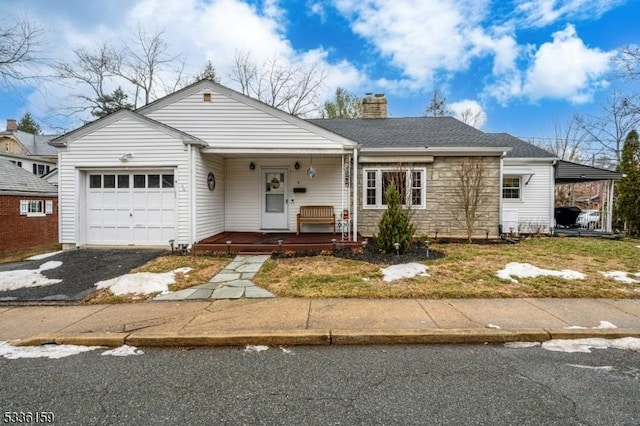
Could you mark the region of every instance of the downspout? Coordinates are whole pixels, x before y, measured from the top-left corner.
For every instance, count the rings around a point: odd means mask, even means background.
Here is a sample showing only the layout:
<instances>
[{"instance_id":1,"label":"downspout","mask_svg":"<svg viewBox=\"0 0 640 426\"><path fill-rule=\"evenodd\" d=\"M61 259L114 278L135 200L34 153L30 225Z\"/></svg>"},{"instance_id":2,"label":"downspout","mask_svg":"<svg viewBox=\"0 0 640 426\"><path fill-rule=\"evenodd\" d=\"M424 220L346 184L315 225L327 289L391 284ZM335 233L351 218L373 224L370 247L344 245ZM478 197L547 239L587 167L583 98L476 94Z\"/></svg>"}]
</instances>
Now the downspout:
<instances>
[{"instance_id":1,"label":"downspout","mask_svg":"<svg viewBox=\"0 0 640 426\"><path fill-rule=\"evenodd\" d=\"M500 159L499 185L498 191L499 207L499 221L498 228L497 232L499 237L504 230L502 229L503 223L503 203L502 199L503 177L503 172L504 174L503 165L504 157L508 154L504 151Z\"/></svg>"},{"instance_id":2,"label":"downspout","mask_svg":"<svg viewBox=\"0 0 640 426\"><path fill-rule=\"evenodd\" d=\"M352 187L353 201L352 231L353 235L352 240L357 242L358 228L358 176L359 172L358 167L358 152L361 146L359 143L353 150L353 164L352 181L353 189Z\"/></svg>"},{"instance_id":3,"label":"downspout","mask_svg":"<svg viewBox=\"0 0 640 426\"><path fill-rule=\"evenodd\" d=\"M550 181L550 207L549 216L550 220L549 225L549 235L554 235L555 225L555 182L557 159L552 162L551 178Z\"/></svg>"},{"instance_id":4,"label":"downspout","mask_svg":"<svg viewBox=\"0 0 640 426\"><path fill-rule=\"evenodd\" d=\"M190 223L190 228L189 232L190 238L189 244L195 243L196 239L196 194L195 187L196 189L196 176L195 163L194 158L195 152L192 144L188 144L189 169L190 175L189 195L190 203L190 218L189 225Z\"/></svg>"}]
</instances>

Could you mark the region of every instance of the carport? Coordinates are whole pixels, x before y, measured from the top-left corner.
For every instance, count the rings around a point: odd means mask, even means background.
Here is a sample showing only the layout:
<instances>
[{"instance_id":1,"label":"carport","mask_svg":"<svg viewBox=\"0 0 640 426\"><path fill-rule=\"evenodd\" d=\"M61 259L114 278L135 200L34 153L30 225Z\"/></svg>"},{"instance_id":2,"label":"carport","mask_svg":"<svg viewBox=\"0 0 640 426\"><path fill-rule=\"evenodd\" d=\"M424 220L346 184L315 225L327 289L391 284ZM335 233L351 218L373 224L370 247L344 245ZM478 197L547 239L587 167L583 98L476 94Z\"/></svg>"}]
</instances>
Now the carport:
<instances>
[{"instance_id":1,"label":"carport","mask_svg":"<svg viewBox=\"0 0 640 426\"><path fill-rule=\"evenodd\" d=\"M620 173L597 167L584 165L563 160L559 160L555 166L555 184L565 184L591 182L604 181L600 206L599 210L601 215L602 228L604 232L612 232L612 215L613 209L614 187L615 181L621 179L622 175Z\"/></svg>"}]
</instances>

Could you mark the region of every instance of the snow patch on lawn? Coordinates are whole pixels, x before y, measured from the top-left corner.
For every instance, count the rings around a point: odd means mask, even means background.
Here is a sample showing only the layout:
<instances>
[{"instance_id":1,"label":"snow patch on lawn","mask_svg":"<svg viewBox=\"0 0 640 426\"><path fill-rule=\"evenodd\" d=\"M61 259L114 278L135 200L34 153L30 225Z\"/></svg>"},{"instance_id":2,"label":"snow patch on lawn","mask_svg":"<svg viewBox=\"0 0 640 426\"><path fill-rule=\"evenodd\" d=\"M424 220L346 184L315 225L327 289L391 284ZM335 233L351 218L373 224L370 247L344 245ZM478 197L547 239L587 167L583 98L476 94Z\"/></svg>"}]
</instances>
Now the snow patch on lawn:
<instances>
[{"instance_id":1,"label":"snow patch on lawn","mask_svg":"<svg viewBox=\"0 0 640 426\"><path fill-rule=\"evenodd\" d=\"M26 346L22 347L18 346L14 346L7 342L2 341L0 344L0 356L9 359L34 358L42 358L57 359L78 354L84 352L91 351L101 348L98 346L86 346L49 344L40 346Z\"/></svg>"},{"instance_id":2,"label":"snow patch on lawn","mask_svg":"<svg viewBox=\"0 0 640 426\"><path fill-rule=\"evenodd\" d=\"M407 278L411 278L417 276L429 276L427 272L427 268L425 265L417 263L409 263L405 264L392 265L386 268L381 268L380 270L383 275L383 279L385 282L389 282L400 279Z\"/></svg>"},{"instance_id":3,"label":"snow patch on lawn","mask_svg":"<svg viewBox=\"0 0 640 426\"><path fill-rule=\"evenodd\" d=\"M577 271L569 270L563 270L559 271L539 268L533 265L526 263L511 262L506 265L504 269L498 271L496 274L499 278L517 283L519 282L512 277L515 276L521 278L533 278L541 276L552 276L567 279L584 279L586 275Z\"/></svg>"},{"instance_id":4,"label":"snow patch on lawn","mask_svg":"<svg viewBox=\"0 0 640 426\"><path fill-rule=\"evenodd\" d=\"M109 289L114 295L137 294L149 294L159 292L168 292L168 287L175 283L175 278L176 274L189 272L193 268L183 267L164 273L151 273L147 272L127 274L108 280L100 281L94 285L99 289Z\"/></svg>"},{"instance_id":5,"label":"snow patch on lawn","mask_svg":"<svg viewBox=\"0 0 640 426\"><path fill-rule=\"evenodd\" d=\"M640 272L635 274L630 273L625 271L610 271L606 272L600 272L604 277L625 283L629 284L640 283ZM637 277L638 279L631 278L631 276Z\"/></svg>"},{"instance_id":6,"label":"snow patch on lawn","mask_svg":"<svg viewBox=\"0 0 640 426\"><path fill-rule=\"evenodd\" d=\"M123 357L121 356L144 355L144 351L137 349L135 346L124 345L120 346L120 347L105 351L100 355L107 356L116 356Z\"/></svg>"},{"instance_id":7,"label":"snow patch on lawn","mask_svg":"<svg viewBox=\"0 0 640 426\"><path fill-rule=\"evenodd\" d=\"M44 254L35 255L28 258L26 259L29 260L40 260L62 253L62 251L55 251L57 252L42 253Z\"/></svg>"},{"instance_id":8,"label":"snow patch on lawn","mask_svg":"<svg viewBox=\"0 0 640 426\"><path fill-rule=\"evenodd\" d=\"M6 291L24 288L42 286L46 286L58 283L62 281L61 279L50 279L41 274L42 271L58 268L63 263L59 261L49 261L44 263L37 269L25 269L9 271L4 271L0 272L0 291Z\"/></svg>"},{"instance_id":9,"label":"snow patch on lawn","mask_svg":"<svg viewBox=\"0 0 640 426\"><path fill-rule=\"evenodd\" d=\"M550 351L563 352L575 352L590 353L592 349L604 349L611 348L629 350L640 352L640 338L627 337L615 339L591 338L567 340L563 339L556 339L545 342L542 344L542 348Z\"/></svg>"}]
</instances>

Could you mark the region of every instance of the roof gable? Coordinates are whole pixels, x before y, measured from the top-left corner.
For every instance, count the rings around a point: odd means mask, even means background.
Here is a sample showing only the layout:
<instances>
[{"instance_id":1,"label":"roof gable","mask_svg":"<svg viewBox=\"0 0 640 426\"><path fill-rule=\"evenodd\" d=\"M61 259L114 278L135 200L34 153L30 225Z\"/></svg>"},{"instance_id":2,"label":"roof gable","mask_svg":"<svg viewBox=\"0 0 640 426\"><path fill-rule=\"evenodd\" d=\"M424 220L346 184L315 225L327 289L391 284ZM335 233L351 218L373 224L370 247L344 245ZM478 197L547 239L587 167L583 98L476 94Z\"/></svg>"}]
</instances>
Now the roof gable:
<instances>
[{"instance_id":1,"label":"roof gable","mask_svg":"<svg viewBox=\"0 0 640 426\"><path fill-rule=\"evenodd\" d=\"M122 109L105 117L98 119L70 132L53 139L50 144L57 147L66 147L70 143L83 136L105 127L111 124L127 118L137 121L147 126L155 129L181 140L186 144L191 143L206 146L205 142L193 136L165 124L126 109Z\"/></svg>"},{"instance_id":2,"label":"roof gable","mask_svg":"<svg viewBox=\"0 0 640 426\"><path fill-rule=\"evenodd\" d=\"M137 110L141 114L189 132L208 142L210 146L214 147L223 143L227 144L232 141L239 145L258 147L267 144L273 145L273 142L260 140L264 135L280 133L285 137L298 138L300 144L312 144L320 145L329 143L337 146L350 148L356 145L352 140L318 126L309 121L287 113L229 88L208 80L202 80L160 99ZM209 95L208 101L202 101L205 94Z\"/></svg>"}]
</instances>

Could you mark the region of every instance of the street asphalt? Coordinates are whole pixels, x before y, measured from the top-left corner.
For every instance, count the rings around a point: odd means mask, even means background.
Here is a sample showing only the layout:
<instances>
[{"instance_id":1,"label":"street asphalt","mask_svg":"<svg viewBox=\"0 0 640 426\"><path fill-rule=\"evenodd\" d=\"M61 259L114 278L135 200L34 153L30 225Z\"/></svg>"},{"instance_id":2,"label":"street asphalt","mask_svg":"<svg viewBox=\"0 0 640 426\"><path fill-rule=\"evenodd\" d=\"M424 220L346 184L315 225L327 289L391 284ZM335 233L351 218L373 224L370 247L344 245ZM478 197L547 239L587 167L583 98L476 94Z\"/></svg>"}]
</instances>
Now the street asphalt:
<instances>
[{"instance_id":1,"label":"street asphalt","mask_svg":"<svg viewBox=\"0 0 640 426\"><path fill-rule=\"evenodd\" d=\"M31 270L36 270L46 262L56 261L63 262L59 267L39 272L46 277L53 279L62 279L59 283L50 285L22 288L14 290L0 291L0 302L29 302L78 301L97 289L94 287L97 282L113 278L127 273L164 253L162 250L137 249L83 249L65 251L44 259L0 265L0 271Z\"/></svg>"}]
</instances>

